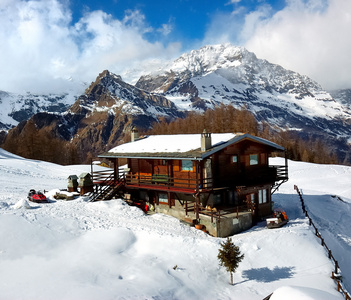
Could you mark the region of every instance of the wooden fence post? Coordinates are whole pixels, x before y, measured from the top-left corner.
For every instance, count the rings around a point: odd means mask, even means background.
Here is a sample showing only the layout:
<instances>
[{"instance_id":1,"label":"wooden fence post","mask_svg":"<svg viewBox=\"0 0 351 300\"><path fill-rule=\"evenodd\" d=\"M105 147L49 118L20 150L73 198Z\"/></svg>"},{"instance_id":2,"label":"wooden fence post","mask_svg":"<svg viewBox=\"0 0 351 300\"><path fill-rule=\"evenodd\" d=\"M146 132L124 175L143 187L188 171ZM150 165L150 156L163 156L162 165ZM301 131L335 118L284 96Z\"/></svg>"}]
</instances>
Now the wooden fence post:
<instances>
[{"instance_id":1,"label":"wooden fence post","mask_svg":"<svg viewBox=\"0 0 351 300\"><path fill-rule=\"evenodd\" d=\"M338 261L335 260L335 274L338 274Z\"/></svg>"}]
</instances>

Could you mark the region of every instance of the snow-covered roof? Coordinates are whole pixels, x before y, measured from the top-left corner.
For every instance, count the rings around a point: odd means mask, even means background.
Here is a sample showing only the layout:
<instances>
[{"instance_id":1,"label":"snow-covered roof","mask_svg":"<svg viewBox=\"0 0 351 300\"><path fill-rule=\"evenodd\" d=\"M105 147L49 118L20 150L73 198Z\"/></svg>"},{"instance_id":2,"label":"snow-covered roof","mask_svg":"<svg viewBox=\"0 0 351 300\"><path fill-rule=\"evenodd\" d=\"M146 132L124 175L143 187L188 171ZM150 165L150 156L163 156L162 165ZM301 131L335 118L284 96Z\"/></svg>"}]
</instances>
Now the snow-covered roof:
<instances>
[{"instance_id":1,"label":"snow-covered roof","mask_svg":"<svg viewBox=\"0 0 351 300\"><path fill-rule=\"evenodd\" d=\"M284 151L284 148L274 143L264 139L247 134L237 133L239 134L229 133L213 133L211 136L211 143L212 147L209 150L201 152L201 134L187 134L165 135L152 135L143 137L133 142L126 143L113 148L106 153L99 155L99 157L124 157L147 158L184 158L201 160L218 151L234 143L236 143L244 139L250 139L274 148L276 150Z\"/></svg>"},{"instance_id":2,"label":"snow-covered roof","mask_svg":"<svg viewBox=\"0 0 351 300\"><path fill-rule=\"evenodd\" d=\"M200 148L201 144L201 134L177 134L175 135L155 135L149 136L139 139L134 142L126 143L121 145L114 148L109 151L111 153L141 153L176 152L181 153L186 152ZM237 135L230 133L222 133L220 134L211 134L213 146L220 143L226 142Z\"/></svg>"}]
</instances>

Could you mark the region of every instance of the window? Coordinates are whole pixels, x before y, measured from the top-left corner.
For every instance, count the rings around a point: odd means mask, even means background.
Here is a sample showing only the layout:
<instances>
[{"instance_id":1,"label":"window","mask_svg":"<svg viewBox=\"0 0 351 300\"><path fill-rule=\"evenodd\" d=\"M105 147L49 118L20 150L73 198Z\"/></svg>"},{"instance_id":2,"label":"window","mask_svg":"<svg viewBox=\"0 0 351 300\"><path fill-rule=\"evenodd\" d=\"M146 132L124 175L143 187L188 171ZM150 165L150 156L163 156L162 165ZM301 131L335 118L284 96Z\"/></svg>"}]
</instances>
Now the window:
<instances>
[{"instance_id":1,"label":"window","mask_svg":"<svg viewBox=\"0 0 351 300\"><path fill-rule=\"evenodd\" d=\"M255 201L255 194L250 194L250 198L252 203L256 202Z\"/></svg>"},{"instance_id":2,"label":"window","mask_svg":"<svg viewBox=\"0 0 351 300\"><path fill-rule=\"evenodd\" d=\"M259 190L258 197L259 195L259 204L267 203L268 202L267 195L267 190L265 189L263 190Z\"/></svg>"},{"instance_id":3,"label":"window","mask_svg":"<svg viewBox=\"0 0 351 300\"><path fill-rule=\"evenodd\" d=\"M233 163L237 163L238 161L238 156L237 155L233 155L231 158L231 162Z\"/></svg>"},{"instance_id":4,"label":"window","mask_svg":"<svg viewBox=\"0 0 351 300\"><path fill-rule=\"evenodd\" d=\"M258 156L257 154L253 154L251 155L250 156L250 165L257 165L258 163Z\"/></svg>"},{"instance_id":5,"label":"window","mask_svg":"<svg viewBox=\"0 0 351 300\"><path fill-rule=\"evenodd\" d=\"M192 171L193 169L193 165L192 161L188 160L182 160L182 171Z\"/></svg>"},{"instance_id":6,"label":"window","mask_svg":"<svg viewBox=\"0 0 351 300\"><path fill-rule=\"evenodd\" d=\"M168 194L166 193L159 193L158 195L159 203L167 203L168 205Z\"/></svg>"}]
</instances>

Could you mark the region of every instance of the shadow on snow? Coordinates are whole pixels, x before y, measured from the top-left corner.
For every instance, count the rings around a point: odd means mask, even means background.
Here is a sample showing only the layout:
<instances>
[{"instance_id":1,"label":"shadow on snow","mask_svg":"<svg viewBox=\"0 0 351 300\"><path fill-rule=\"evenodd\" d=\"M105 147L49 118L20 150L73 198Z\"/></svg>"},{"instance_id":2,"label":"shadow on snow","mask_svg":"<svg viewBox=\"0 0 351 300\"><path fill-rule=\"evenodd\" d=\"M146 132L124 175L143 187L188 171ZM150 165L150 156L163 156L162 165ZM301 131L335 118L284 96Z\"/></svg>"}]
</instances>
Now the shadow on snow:
<instances>
[{"instance_id":1,"label":"shadow on snow","mask_svg":"<svg viewBox=\"0 0 351 300\"><path fill-rule=\"evenodd\" d=\"M283 279L291 278L294 274L294 267L275 267L274 269L270 269L266 267L262 268L261 268L246 270L242 272L242 277L247 279L248 280L254 280L258 282L262 282L266 283L275 281Z\"/></svg>"}]
</instances>

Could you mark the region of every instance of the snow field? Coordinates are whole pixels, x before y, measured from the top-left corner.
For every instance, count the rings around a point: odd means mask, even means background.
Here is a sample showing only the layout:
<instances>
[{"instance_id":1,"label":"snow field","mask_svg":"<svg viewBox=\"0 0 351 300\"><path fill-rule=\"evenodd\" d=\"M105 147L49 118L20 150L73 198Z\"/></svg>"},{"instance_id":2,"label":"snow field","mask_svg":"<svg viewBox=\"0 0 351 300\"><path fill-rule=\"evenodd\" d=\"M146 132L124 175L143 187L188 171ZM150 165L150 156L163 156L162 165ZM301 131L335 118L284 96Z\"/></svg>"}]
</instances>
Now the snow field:
<instances>
[{"instance_id":1,"label":"snow field","mask_svg":"<svg viewBox=\"0 0 351 300\"><path fill-rule=\"evenodd\" d=\"M300 293L318 295L328 293L330 299L343 299L330 277L334 268L303 215L297 194L292 190L294 182L298 182L300 188L318 186L312 176L314 172L322 177L314 165L305 164L306 173L303 164L290 162L291 180L282 186L273 199L277 207L282 206L287 212L291 221L285 227L275 230L267 230L262 222L246 232L233 236L233 240L245 256L234 276L235 285L231 286L229 274L218 263L217 257L219 245L224 239L215 238L182 223L176 219L162 214L146 215L138 208L129 206L121 200L91 203L85 196L71 201L54 200L52 196L58 188L66 188L68 175L90 171L90 166L62 166L14 157L0 149L0 180L5 183L0 186L0 299L141 299L262 299L273 292L289 291L289 295ZM50 190L47 194L52 203L44 204L28 203L32 208L15 208L16 204L25 199L30 188ZM351 237L347 232L338 231L340 227L329 224L325 228L335 235L342 234L345 240ZM316 196L322 190L322 204L333 198L323 196L328 187L326 183L312 193ZM347 260L351 251L348 244L340 244L341 255ZM349 205L345 187L342 195L348 202L336 202L335 214L339 214L341 205ZM350 173L346 167L330 166L343 176ZM323 220L333 212L323 210L320 204L320 211L315 211ZM315 205L306 198L306 202L312 214ZM343 274L347 279L351 277L347 268ZM351 216L346 214L341 217L347 222ZM273 159L274 163L281 164L280 159ZM335 186L329 184L330 190Z\"/></svg>"}]
</instances>

